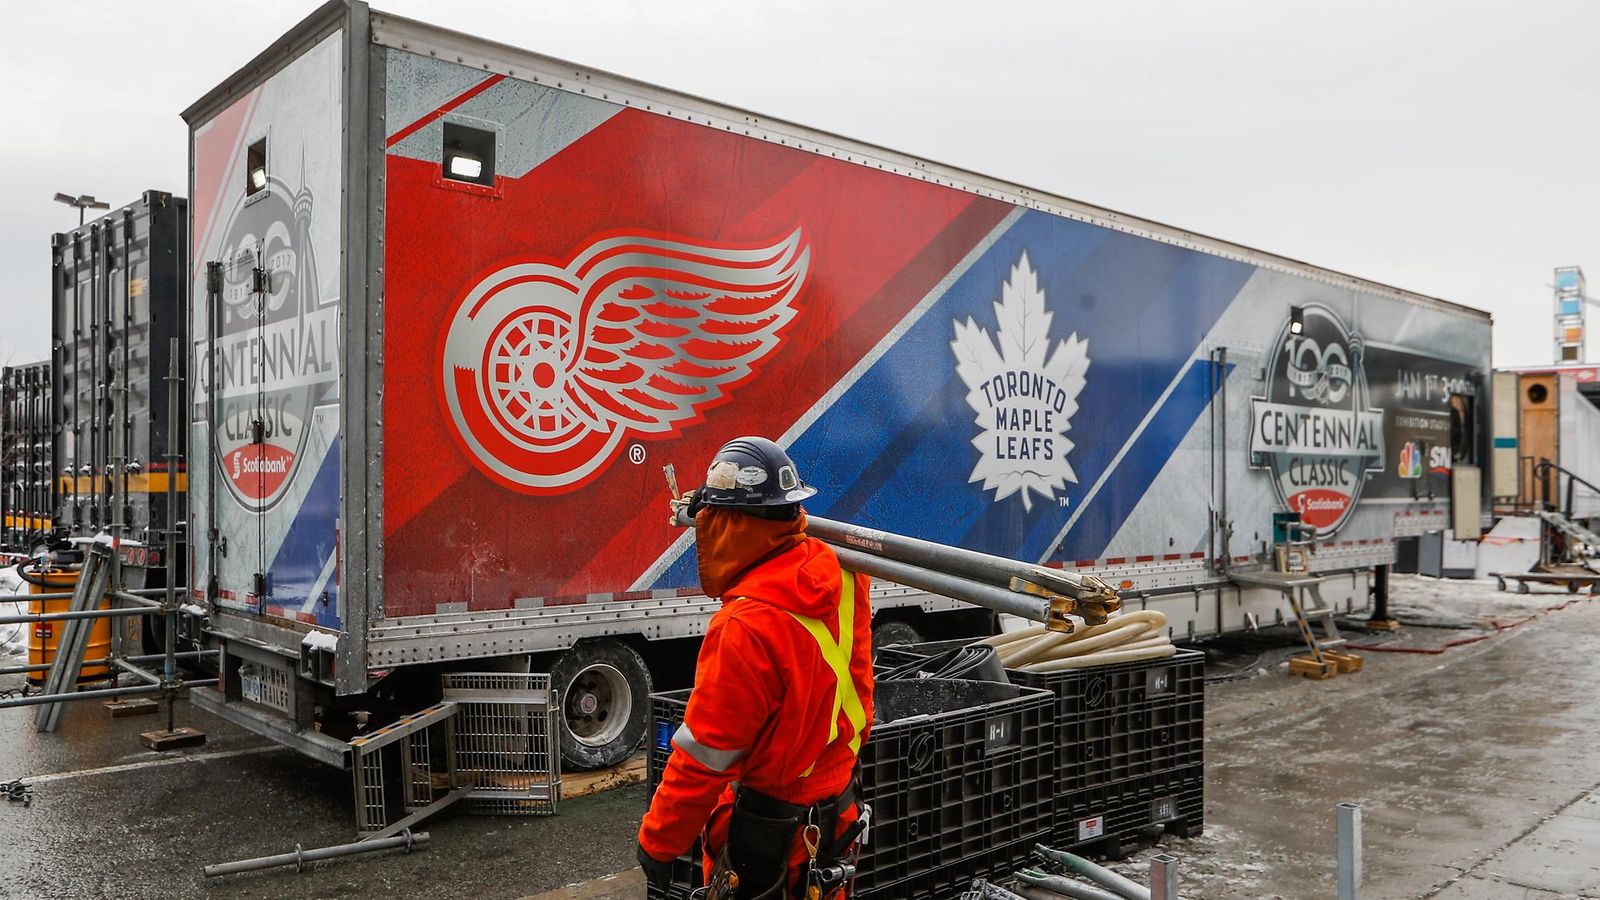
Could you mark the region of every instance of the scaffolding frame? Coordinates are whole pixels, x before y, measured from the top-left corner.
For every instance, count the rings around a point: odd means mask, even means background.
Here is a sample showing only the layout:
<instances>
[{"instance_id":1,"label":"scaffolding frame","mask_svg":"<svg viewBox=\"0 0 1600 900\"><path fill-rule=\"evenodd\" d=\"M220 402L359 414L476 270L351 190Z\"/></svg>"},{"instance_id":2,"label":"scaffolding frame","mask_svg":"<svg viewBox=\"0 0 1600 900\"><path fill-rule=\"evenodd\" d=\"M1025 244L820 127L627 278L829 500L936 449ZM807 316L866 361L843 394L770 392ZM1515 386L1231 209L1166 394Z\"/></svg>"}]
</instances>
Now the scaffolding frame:
<instances>
[{"instance_id":1,"label":"scaffolding frame","mask_svg":"<svg viewBox=\"0 0 1600 900\"><path fill-rule=\"evenodd\" d=\"M125 542L124 503L117 502L126 496L128 475L126 429L112 429L112 435L122 435L107 466L105 482L113 517L107 531L84 543L84 558L74 590L3 595L0 600L23 604L70 598L69 610L0 616L0 625L65 623L53 658L49 663L0 667L0 675L46 672L43 692L0 700L0 709L36 705L35 727L40 732L54 732L59 725L63 703L99 699L116 699L131 695L160 694L166 705L167 733L175 731L175 700L180 689L216 683L216 678L185 680L179 672L178 661L215 656L216 650L178 651L176 641L181 614L180 597L187 594L187 588L178 586L176 478L168 478L164 532L165 587L153 589L128 589L123 578L121 552ZM162 654L126 653L127 629L114 626L119 620L161 615L166 620ZM176 434L180 423L181 376L178 339L171 339L167 376L169 434ZM105 658L84 660L93 624L102 619L113 620L110 648ZM118 380L98 394L97 403L105 404L100 413L114 420L118 398L126 415L127 375L124 367ZM86 665L105 665L109 671L110 688L76 689L81 668ZM170 473L183 461L171 439L165 457ZM135 684L123 685L123 676L135 679ZM145 666L159 661L159 670Z\"/></svg>"}]
</instances>

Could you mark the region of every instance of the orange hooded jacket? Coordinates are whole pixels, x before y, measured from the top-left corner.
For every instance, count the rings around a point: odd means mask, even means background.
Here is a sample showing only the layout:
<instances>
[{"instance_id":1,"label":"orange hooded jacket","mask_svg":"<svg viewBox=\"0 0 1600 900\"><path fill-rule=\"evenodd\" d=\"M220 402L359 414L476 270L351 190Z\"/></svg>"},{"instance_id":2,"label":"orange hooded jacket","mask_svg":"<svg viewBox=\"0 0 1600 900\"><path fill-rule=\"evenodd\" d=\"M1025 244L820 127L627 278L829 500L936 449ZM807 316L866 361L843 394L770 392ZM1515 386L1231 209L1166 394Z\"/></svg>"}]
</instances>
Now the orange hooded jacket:
<instances>
[{"instance_id":1,"label":"orange hooded jacket","mask_svg":"<svg viewBox=\"0 0 1600 900\"><path fill-rule=\"evenodd\" d=\"M698 658L695 685L670 757L638 836L642 848L657 860L670 860L687 851L709 821L706 866L725 843L735 781L788 803L807 805L839 795L849 785L859 749L872 720L871 614L868 577L854 572L848 671L865 720L857 727L836 688L835 671L819 646L819 637L794 615L820 622L837 648L843 587L840 564L830 547L801 533L804 523L767 523L734 513L716 513L738 515L742 526L786 529L781 550L732 576L721 608L712 618ZM702 582L719 580L702 563ZM855 820L851 809L841 826Z\"/></svg>"}]
</instances>

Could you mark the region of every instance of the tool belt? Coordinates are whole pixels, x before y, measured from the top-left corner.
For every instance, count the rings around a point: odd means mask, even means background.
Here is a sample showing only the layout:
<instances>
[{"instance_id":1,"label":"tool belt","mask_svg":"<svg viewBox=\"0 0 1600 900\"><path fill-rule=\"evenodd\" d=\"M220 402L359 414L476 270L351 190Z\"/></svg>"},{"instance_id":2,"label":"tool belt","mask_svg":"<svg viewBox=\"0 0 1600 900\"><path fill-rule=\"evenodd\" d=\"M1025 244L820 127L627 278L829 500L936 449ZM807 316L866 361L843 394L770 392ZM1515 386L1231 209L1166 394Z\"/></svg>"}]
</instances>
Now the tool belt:
<instances>
[{"instance_id":1,"label":"tool belt","mask_svg":"<svg viewBox=\"0 0 1600 900\"><path fill-rule=\"evenodd\" d=\"M706 893L706 900L812 900L831 896L842 887L847 891L855 873L852 849L867 821L865 814L841 834L838 819L859 801L860 792L855 776L839 796L807 806L788 803L747 787L737 786L726 846L718 852ZM789 883L789 862L797 837L804 842L809 857L792 892Z\"/></svg>"}]
</instances>

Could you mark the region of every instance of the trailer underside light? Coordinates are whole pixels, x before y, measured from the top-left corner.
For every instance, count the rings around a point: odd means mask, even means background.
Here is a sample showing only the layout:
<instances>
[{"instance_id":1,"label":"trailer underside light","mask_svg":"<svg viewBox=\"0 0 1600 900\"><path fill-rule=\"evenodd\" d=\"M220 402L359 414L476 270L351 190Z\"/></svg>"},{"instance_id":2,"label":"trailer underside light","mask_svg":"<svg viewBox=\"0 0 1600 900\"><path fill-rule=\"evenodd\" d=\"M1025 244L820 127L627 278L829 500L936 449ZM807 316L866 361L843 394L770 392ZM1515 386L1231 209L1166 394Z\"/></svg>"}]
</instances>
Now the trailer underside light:
<instances>
[{"instance_id":1,"label":"trailer underside light","mask_svg":"<svg viewBox=\"0 0 1600 900\"><path fill-rule=\"evenodd\" d=\"M447 180L490 187L495 184L495 131L448 121L443 124L442 174Z\"/></svg>"}]
</instances>

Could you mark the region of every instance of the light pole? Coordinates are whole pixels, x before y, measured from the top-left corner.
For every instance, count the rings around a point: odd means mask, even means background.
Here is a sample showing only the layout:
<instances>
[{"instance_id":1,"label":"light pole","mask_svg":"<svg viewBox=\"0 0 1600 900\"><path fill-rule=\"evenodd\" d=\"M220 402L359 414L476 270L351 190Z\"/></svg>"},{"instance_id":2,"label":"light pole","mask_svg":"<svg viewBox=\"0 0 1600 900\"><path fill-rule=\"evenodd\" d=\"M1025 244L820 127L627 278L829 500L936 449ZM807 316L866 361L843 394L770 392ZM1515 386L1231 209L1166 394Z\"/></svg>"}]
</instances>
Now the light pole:
<instances>
[{"instance_id":1,"label":"light pole","mask_svg":"<svg viewBox=\"0 0 1600 900\"><path fill-rule=\"evenodd\" d=\"M86 194L75 197L67 194L58 192L54 195L54 200L78 209L80 216L80 229L84 223L86 209L110 209L110 204L99 201L91 195Z\"/></svg>"}]
</instances>

